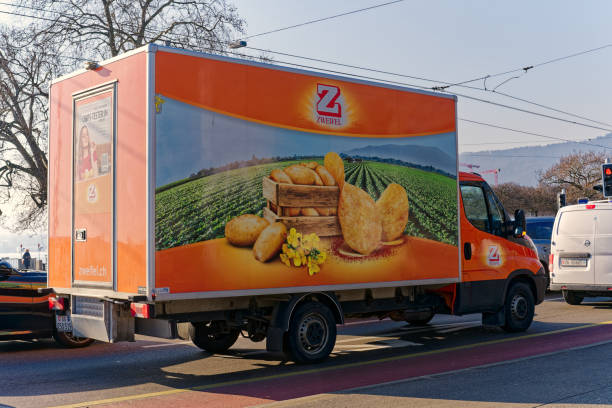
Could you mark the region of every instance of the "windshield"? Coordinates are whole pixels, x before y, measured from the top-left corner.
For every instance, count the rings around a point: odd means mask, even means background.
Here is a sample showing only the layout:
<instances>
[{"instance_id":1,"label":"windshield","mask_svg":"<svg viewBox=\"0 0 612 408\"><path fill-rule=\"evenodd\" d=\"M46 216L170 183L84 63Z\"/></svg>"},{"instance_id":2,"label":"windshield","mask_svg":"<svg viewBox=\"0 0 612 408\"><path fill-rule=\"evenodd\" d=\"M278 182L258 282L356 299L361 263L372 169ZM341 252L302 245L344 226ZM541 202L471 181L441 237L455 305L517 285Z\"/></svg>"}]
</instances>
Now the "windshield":
<instances>
[{"instance_id":1,"label":"windshield","mask_svg":"<svg viewBox=\"0 0 612 408\"><path fill-rule=\"evenodd\" d=\"M530 238L535 239L543 239L550 240L552 233L554 220L549 221L545 221L529 222L527 224L527 234Z\"/></svg>"}]
</instances>

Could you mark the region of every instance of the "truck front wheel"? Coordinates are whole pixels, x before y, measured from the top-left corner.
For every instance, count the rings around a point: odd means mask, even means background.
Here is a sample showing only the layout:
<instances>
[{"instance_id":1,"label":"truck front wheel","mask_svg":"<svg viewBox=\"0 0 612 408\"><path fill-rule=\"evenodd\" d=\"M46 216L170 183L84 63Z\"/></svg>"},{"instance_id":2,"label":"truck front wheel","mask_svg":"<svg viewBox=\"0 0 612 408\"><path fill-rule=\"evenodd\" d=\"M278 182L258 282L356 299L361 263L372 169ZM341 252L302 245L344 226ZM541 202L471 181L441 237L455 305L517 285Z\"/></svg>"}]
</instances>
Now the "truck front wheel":
<instances>
[{"instance_id":1,"label":"truck front wheel","mask_svg":"<svg viewBox=\"0 0 612 408\"><path fill-rule=\"evenodd\" d=\"M577 292L570 291L566 290L563 290L562 292L564 299L568 304L573 305L580 305L584 299L584 297L579 295Z\"/></svg>"},{"instance_id":2,"label":"truck front wheel","mask_svg":"<svg viewBox=\"0 0 612 408\"><path fill-rule=\"evenodd\" d=\"M213 321L211 322L203 322L191 323L189 327L189 334L193 343L198 347L211 353L224 353L235 343L240 333L240 330L236 328L228 328L224 321Z\"/></svg>"},{"instance_id":3,"label":"truck front wheel","mask_svg":"<svg viewBox=\"0 0 612 408\"><path fill-rule=\"evenodd\" d=\"M327 358L335 346L336 338L336 322L332 311L325 305L319 302L311 301L299 305L294 312L291 319L287 340L287 345L288 351L293 361L297 363L314 363L319 362Z\"/></svg>"},{"instance_id":4,"label":"truck front wheel","mask_svg":"<svg viewBox=\"0 0 612 408\"><path fill-rule=\"evenodd\" d=\"M509 332L519 332L527 330L531 324L534 316L535 306L534 297L530 288L527 284L520 282L515 282L510 288L507 294L504 307L505 315L505 325L502 327Z\"/></svg>"}]
</instances>

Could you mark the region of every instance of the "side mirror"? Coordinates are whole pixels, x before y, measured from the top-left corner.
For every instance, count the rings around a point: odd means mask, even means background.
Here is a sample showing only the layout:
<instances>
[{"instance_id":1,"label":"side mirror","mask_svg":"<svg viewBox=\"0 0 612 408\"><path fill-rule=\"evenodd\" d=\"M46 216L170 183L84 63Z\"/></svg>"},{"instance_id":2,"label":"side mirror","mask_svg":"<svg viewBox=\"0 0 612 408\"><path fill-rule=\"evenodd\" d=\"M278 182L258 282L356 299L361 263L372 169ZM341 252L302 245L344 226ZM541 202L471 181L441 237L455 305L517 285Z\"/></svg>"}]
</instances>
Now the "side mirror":
<instances>
[{"instance_id":1,"label":"side mirror","mask_svg":"<svg viewBox=\"0 0 612 408\"><path fill-rule=\"evenodd\" d=\"M514 225L514 236L515 238L519 238L523 237L526 233L526 220L525 215L523 210L519 209L515 211L514 218L515 218Z\"/></svg>"}]
</instances>

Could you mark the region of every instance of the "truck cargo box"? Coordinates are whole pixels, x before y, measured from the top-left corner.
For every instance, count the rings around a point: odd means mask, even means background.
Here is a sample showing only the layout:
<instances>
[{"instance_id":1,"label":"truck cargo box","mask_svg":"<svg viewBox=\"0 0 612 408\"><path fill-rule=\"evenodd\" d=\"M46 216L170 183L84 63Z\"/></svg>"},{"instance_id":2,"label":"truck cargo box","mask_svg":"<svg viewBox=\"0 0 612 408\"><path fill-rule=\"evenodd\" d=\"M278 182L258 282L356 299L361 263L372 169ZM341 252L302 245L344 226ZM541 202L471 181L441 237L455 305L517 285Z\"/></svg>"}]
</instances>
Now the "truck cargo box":
<instances>
[{"instance_id":1,"label":"truck cargo box","mask_svg":"<svg viewBox=\"0 0 612 408\"><path fill-rule=\"evenodd\" d=\"M452 283L461 281L459 244L456 97L266 64L151 45L100 63L97 69L79 71L53 81L50 100L49 205L49 285L59 293L122 298L145 295L148 300L187 299ZM228 223L247 213L263 218L265 225L279 223L285 227L268 230L266 242L249 217L232 222L233 233L241 236L232 244L226 235ZM297 170L281 183L271 172L298 166ZM270 260L259 255L267 250Z\"/></svg>"}]
</instances>

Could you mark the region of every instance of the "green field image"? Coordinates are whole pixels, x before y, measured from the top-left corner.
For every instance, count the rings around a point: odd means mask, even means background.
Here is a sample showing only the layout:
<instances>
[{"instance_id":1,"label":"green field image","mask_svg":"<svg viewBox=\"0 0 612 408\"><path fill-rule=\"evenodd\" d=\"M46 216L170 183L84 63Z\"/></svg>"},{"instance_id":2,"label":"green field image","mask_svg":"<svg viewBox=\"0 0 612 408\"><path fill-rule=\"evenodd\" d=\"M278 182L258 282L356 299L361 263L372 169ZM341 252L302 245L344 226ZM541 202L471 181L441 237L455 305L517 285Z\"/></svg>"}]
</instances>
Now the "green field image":
<instances>
[{"instance_id":1,"label":"green field image","mask_svg":"<svg viewBox=\"0 0 612 408\"><path fill-rule=\"evenodd\" d=\"M267 176L274 168L282 168L305 160L261 164L228 171L187 181L183 180L158 188L156 195L156 246L157 250L223 237L225 224L236 216L244 214L255 214L261 216L266 203L262 193L262 177ZM345 163L346 181L367 191L376 201L387 185L393 182L402 185L406 190L410 206L409 221L405 230L405 234L456 245L458 237L456 199L456 179L436 173L399 165L369 161L355 163Z\"/></svg>"}]
</instances>

